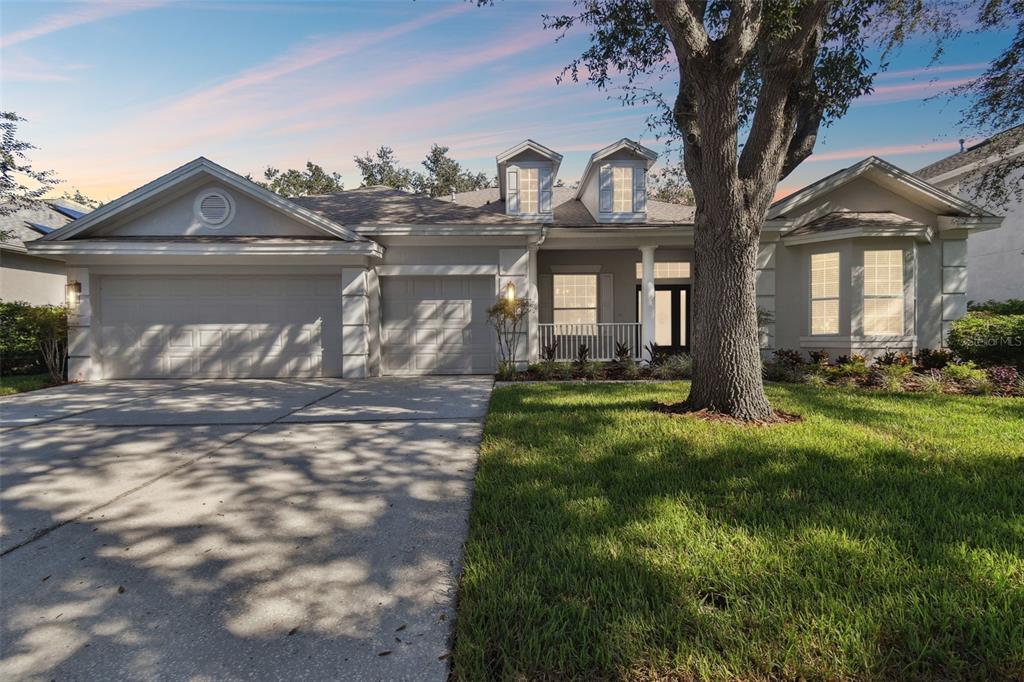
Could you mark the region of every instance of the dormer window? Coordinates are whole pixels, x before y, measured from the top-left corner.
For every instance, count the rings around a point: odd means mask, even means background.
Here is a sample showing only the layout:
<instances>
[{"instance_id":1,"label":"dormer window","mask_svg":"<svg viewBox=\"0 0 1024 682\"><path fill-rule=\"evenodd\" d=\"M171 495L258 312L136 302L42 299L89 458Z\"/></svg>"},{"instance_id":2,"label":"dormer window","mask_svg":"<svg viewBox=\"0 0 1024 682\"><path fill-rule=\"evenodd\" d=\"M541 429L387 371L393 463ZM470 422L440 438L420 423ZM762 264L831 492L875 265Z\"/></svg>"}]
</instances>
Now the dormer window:
<instances>
[{"instance_id":1,"label":"dormer window","mask_svg":"<svg viewBox=\"0 0 1024 682\"><path fill-rule=\"evenodd\" d=\"M576 197L599 223L643 223L647 218L647 194L646 181L647 173L658 157L656 152L625 138L593 154L586 166Z\"/></svg>"},{"instance_id":2,"label":"dormer window","mask_svg":"<svg viewBox=\"0 0 1024 682\"><path fill-rule=\"evenodd\" d=\"M551 150L531 140L526 141L498 155L497 159L500 194L505 201L505 213L509 215L544 221L549 220L553 213L553 185L562 157Z\"/></svg>"}]
</instances>

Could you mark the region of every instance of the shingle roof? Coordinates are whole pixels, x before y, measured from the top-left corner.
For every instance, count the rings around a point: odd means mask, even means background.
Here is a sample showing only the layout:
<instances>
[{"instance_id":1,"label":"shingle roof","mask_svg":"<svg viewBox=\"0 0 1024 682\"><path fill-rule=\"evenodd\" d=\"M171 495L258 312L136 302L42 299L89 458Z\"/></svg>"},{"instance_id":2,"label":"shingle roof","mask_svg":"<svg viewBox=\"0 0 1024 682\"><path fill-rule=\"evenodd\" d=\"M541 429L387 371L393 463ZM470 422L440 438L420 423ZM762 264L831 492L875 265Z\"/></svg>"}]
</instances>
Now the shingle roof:
<instances>
[{"instance_id":1,"label":"shingle roof","mask_svg":"<svg viewBox=\"0 0 1024 682\"><path fill-rule=\"evenodd\" d=\"M785 236L794 236L819 233L853 228L874 227L882 227L886 228L901 227L922 228L926 226L907 217L891 212L863 212L840 211L827 214L796 228Z\"/></svg>"},{"instance_id":2,"label":"shingle roof","mask_svg":"<svg viewBox=\"0 0 1024 682\"><path fill-rule=\"evenodd\" d=\"M41 201L29 206L23 207L8 215L0 215L0 231L12 233L12 237L3 243L17 247L23 246L25 242L33 241L44 236L36 226L44 228L57 229L71 222L69 212L87 213L89 209L67 201Z\"/></svg>"},{"instance_id":3,"label":"shingle roof","mask_svg":"<svg viewBox=\"0 0 1024 682\"><path fill-rule=\"evenodd\" d=\"M984 159L991 155L999 153L995 146L1008 150L1024 143L1024 123L996 134L989 138L960 152L944 158L920 169L914 173L918 177L929 180L964 166Z\"/></svg>"},{"instance_id":4,"label":"shingle roof","mask_svg":"<svg viewBox=\"0 0 1024 682\"><path fill-rule=\"evenodd\" d=\"M505 206L496 187L455 194L454 201L412 194L388 187L370 186L341 192L336 194L293 198L291 201L350 227L363 225L411 224L523 224L523 220L505 214ZM556 187L553 191L554 213L550 225L562 227L595 226L603 224L597 222L582 203L574 198L574 190L567 187ZM694 207L649 200L647 225L692 224L694 215Z\"/></svg>"}]
</instances>

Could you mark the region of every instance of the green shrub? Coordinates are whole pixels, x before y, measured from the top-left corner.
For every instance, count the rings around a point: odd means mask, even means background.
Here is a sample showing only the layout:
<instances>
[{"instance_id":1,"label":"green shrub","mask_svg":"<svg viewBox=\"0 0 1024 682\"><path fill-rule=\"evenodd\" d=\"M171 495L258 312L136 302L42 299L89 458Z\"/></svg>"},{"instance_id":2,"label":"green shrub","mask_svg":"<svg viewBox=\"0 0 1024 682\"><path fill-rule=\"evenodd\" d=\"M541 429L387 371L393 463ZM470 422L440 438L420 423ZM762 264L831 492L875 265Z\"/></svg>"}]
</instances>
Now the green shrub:
<instances>
[{"instance_id":1,"label":"green shrub","mask_svg":"<svg viewBox=\"0 0 1024 682\"><path fill-rule=\"evenodd\" d=\"M878 364L871 370L872 378L872 383L887 391L898 392L904 390L904 381L912 372L912 367L908 364L901 364L897 362L893 364Z\"/></svg>"},{"instance_id":2,"label":"green shrub","mask_svg":"<svg viewBox=\"0 0 1024 682\"><path fill-rule=\"evenodd\" d=\"M763 376L765 380L770 381L789 383L804 383L807 379L808 374L807 365L799 364L792 364L787 360L774 360L764 363L763 368Z\"/></svg>"},{"instance_id":3,"label":"green shrub","mask_svg":"<svg viewBox=\"0 0 1024 682\"><path fill-rule=\"evenodd\" d=\"M947 345L962 358L984 364L1013 365L1024 366L1024 314L1000 315L984 312L972 312L963 318L952 323L948 337Z\"/></svg>"},{"instance_id":4,"label":"green shrub","mask_svg":"<svg viewBox=\"0 0 1024 682\"><path fill-rule=\"evenodd\" d=\"M952 351L945 349L939 349L921 348L915 356L915 363L921 368L926 370L941 369L954 361L955 356Z\"/></svg>"},{"instance_id":5,"label":"green shrub","mask_svg":"<svg viewBox=\"0 0 1024 682\"><path fill-rule=\"evenodd\" d=\"M973 312L986 312L1001 315L1024 315L1024 299L1009 299L1005 301L996 301L991 299L981 303L969 302L968 309Z\"/></svg>"},{"instance_id":6,"label":"green shrub","mask_svg":"<svg viewBox=\"0 0 1024 682\"><path fill-rule=\"evenodd\" d=\"M667 356L657 365L652 369L652 375L657 379L669 380L690 378L692 374L692 358L687 354L681 353Z\"/></svg>"},{"instance_id":7,"label":"green shrub","mask_svg":"<svg viewBox=\"0 0 1024 682\"><path fill-rule=\"evenodd\" d=\"M993 384L987 372L983 369L977 367L973 361L949 365L941 370L941 375L947 380L958 385L963 390L968 393L985 394L990 393L993 389Z\"/></svg>"},{"instance_id":8,"label":"green shrub","mask_svg":"<svg viewBox=\"0 0 1024 682\"><path fill-rule=\"evenodd\" d=\"M48 373L56 384L62 381L67 347L67 310L61 306L33 306L24 302L0 302L0 375Z\"/></svg>"},{"instance_id":9,"label":"green shrub","mask_svg":"<svg viewBox=\"0 0 1024 682\"><path fill-rule=\"evenodd\" d=\"M604 362L587 360L582 362L577 361L574 365L575 372L577 377L582 379L593 380L603 378L604 374Z\"/></svg>"},{"instance_id":10,"label":"green shrub","mask_svg":"<svg viewBox=\"0 0 1024 682\"><path fill-rule=\"evenodd\" d=\"M931 371L927 373L919 375L916 380L919 390L926 393L942 393L945 389L945 383L938 372Z\"/></svg>"},{"instance_id":11,"label":"green shrub","mask_svg":"<svg viewBox=\"0 0 1024 682\"><path fill-rule=\"evenodd\" d=\"M29 313L31 306L24 302L0 302L0 374L6 375L19 374L35 374L46 370L33 332Z\"/></svg>"},{"instance_id":12,"label":"green shrub","mask_svg":"<svg viewBox=\"0 0 1024 682\"><path fill-rule=\"evenodd\" d=\"M849 378L858 379L862 379L866 378L870 375L870 371L863 361L859 362L851 360L840 364L825 368L825 376L835 379L845 379Z\"/></svg>"}]
</instances>

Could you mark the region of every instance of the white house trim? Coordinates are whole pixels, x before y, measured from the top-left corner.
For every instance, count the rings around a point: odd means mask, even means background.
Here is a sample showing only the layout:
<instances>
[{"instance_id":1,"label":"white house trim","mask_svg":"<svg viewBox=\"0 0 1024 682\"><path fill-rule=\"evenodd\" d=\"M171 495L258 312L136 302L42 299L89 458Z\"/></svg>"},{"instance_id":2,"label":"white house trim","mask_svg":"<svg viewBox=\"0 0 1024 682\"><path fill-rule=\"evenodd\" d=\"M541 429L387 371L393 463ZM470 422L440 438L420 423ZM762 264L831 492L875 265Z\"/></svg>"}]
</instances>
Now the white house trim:
<instances>
[{"instance_id":1,"label":"white house trim","mask_svg":"<svg viewBox=\"0 0 1024 682\"><path fill-rule=\"evenodd\" d=\"M348 255L382 257L385 249L375 242L365 241L353 242L311 241L263 243L215 242L210 241L196 242L152 241L107 241L78 240L54 242L36 240L26 245L31 255L48 256L77 255L131 255L164 256L225 255L237 256L254 255Z\"/></svg>"},{"instance_id":2,"label":"white house trim","mask_svg":"<svg viewBox=\"0 0 1024 682\"><path fill-rule=\"evenodd\" d=\"M117 215L152 198L156 195L201 174L206 174L320 232L348 241L361 241L365 239L345 227L277 195L236 174L204 157L200 157L66 225L36 241L61 241L80 234Z\"/></svg>"},{"instance_id":3,"label":"white house trim","mask_svg":"<svg viewBox=\"0 0 1024 682\"><path fill-rule=\"evenodd\" d=\"M499 267L495 264L481 264L479 265L380 265L375 268L379 276L497 276Z\"/></svg>"},{"instance_id":4,"label":"white house trim","mask_svg":"<svg viewBox=\"0 0 1024 682\"><path fill-rule=\"evenodd\" d=\"M627 150L636 154L642 159L645 170L649 170L657 160L658 154L652 150L627 138L623 138L618 141L592 154L586 165L575 196L577 200L581 199L592 174L602 160L618 151Z\"/></svg>"},{"instance_id":5,"label":"white house trim","mask_svg":"<svg viewBox=\"0 0 1024 682\"><path fill-rule=\"evenodd\" d=\"M949 210L972 216L993 216L989 212L938 188L875 156L871 156L856 164L833 174L773 204L766 216L767 220L784 217L796 209L817 199L873 169L880 171L920 195L924 195L943 205Z\"/></svg>"},{"instance_id":6,"label":"white house trim","mask_svg":"<svg viewBox=\"0 0 1024 682\"><path fill-rule=\"evenodd\" d=\"M930 242L934 234L932 228L925 226L918 227L895 227L891 228L879 227L858 227L839 230L830 230L814 233L782 237L781 242L787 246L828 242L854 238L877 237L912 237L916 240L924 242Z\"/></svg>"}]
</instances>

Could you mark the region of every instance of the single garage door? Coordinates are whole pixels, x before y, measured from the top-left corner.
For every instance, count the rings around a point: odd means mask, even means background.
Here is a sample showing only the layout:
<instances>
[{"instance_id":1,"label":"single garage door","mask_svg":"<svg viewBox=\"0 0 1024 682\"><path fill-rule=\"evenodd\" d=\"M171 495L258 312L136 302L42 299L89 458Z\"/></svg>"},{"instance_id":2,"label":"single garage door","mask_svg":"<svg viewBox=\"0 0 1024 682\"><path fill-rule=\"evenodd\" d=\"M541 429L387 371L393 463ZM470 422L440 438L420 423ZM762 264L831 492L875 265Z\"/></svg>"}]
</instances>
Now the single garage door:
<instances>
[{"instance_id":1,"label":"single garage door","mask_svg":"<svg viewBox=\"0 0 1024 682\"><path fill-rule=\"evenodd\" d=\"M493 373L495 366L496 343L494 334L487 322L487 310L495 299L495 282L493 277L475 276L405 277L390 276L381 278L382 328L382 355L383 373L392 375Z\"/></svg>"},{"instance_id":2,"label":"single garage door","mask_svg":"<svg viewBox=\"0 0 1024 682\"><path fill-rule=\"evenodd\" d=\"M100 350L105 378L216 377L260 378L337 376L341 374L340 277L229 276L173 277L110 276L100 279Z\"/></svg>"}]
</instances>

